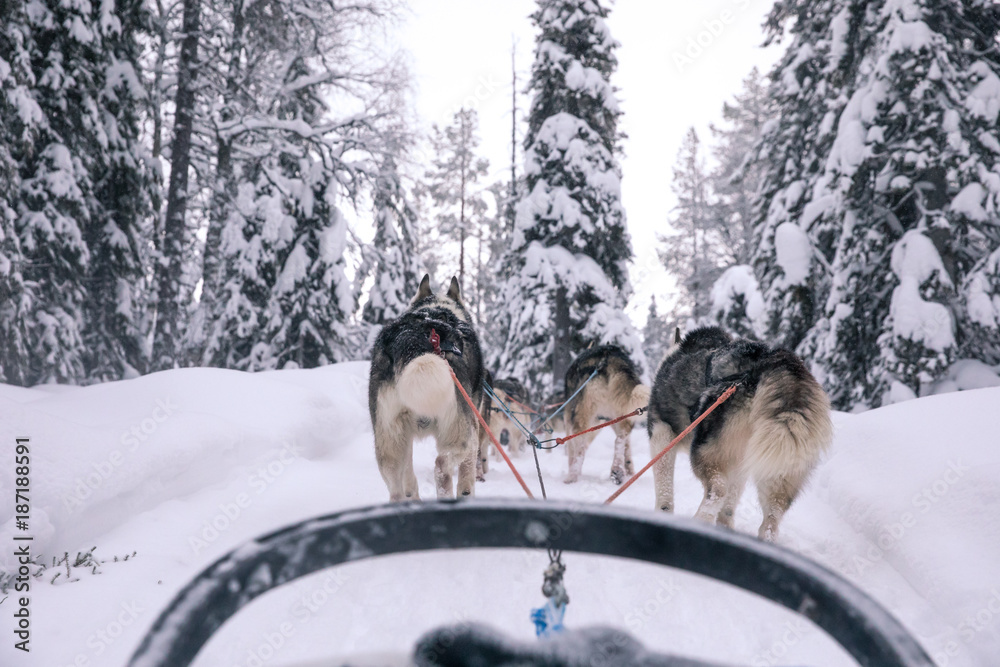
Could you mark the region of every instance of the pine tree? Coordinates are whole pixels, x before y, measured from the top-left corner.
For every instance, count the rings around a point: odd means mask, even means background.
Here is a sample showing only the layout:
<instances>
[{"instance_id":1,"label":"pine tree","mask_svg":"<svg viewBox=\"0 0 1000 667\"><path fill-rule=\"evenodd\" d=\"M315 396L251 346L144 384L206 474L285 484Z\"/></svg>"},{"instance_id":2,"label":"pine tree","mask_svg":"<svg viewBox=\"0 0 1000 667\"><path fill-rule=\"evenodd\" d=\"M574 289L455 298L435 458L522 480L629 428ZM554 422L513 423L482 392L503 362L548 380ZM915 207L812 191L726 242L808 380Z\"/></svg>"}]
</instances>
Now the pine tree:
<instances>
[{"instance_id":1,"label":"pine tree","mask_svg":"<svg viewBox=\"0 0 1000 667\"><path fill-rule=\"evenodd\" d=\"M712 190L700 140L694 128L690 128L684 139L673 174L671 187L678 201L670 220L674 233L659 237L663 246L659 254L668 271L677 276L682 288L682 295L678 302L689 317L698 320L707 316L710 304L710 292L712 285L721 272L720 242L716 237L721 223L713 218Z\"/></svg>"},{"instance_id":2,"label":"pine tree","mask_svg":"<svg viewBox=\"0 0 1000 667\"><path fill-rule=\"evenodd\" d=\"M374 188L375 236L370 248L375 255L373 284L362 312L363 321L375 325L381 325L403 313L417 290L421 270L417 249L417 217L403 186L393 150L383 158L381 169L375 179Z\"/></svg>"},{"instance_id":3,"label":"pine tree","mask_svg":"<svg viewBox=\"0 0 1000 667\"><path fill-rule=\"evenodd\" d=\"M144 340L141 286L146 270L143 246L151 232L150 219L158 198L158 182L140 138L141 104L145 94L138 77L139 33L144 30L147 18L139 0L119 0L115 5L102 4L97 22L104 44L105 69L95 99L103 111L103 127L98 134L98 144L104 149L96 154L91 170L95 173L94 195L97 208L85 234L91 258L88 278L84 342L86 349L85 362L88 380L106 381L130 376L145 370L149 359Z\"/></svg>"},{"instance_id":4,"label":"pine tree","mask_svg":"<svg viewBox=\"0 0 1000 667\"><path fill-rule=\"evenodd\" d=\"M6 296L2 326L12 331L5 341L5 375L21 383L74 382L120 378L145 364L138 310L132 291L144 274L139 250L141 227L146 223L155 184L138 139L140 86L135 70L139 33L144 20L140 4L123 0L117 4L11 3L5 7L3 113L3 159L9 165L2 245L6 261L0 262Z\"/></svg>"},{"instance_id":5,"label":"pine tree","mask_svg":"<svg viewBox=\"0 0 1000 667\"><path fill-rule=\"evenodd\" d=\"M438 237L436 242L457 241L458 247L457 275L464 294L470 294L470 284L466 279L466 239L477 236L487 204L477 183L488 172L488 161L477 157L475 152L479 144L478 129L478 115L474 109L462 109L455 113L451 124L442 129L435 124L432 129L431 143L434 153L431 170L426 173L427 190L435 205Z\"/></svg>"},{"instance_id":6,"label":"pine tree","mask_svg":"<svg viewBox=\"0 0 1000 667\"><path fill-rule=\"evenodd\" d=\"M755 66L743 82L741 92L735 96L733 102L724 102L722 110L723 125L710 124L713 143L711 150L715 165L708 175L711 205L709 219L713 226L709 241L716 243L721 268L749 264L753 253L754 202L762 180L762 166L750 159L755 145L759 140L766 124L777 114L764 81Z\"/></svg>"},{"instance_id":7,"label":"pine tree","mask_svg":"<svg viewBox=\"0 0 1000 667\"><path fill-rule=\"evenodd\" d=\"M673 329L668 322L665 316L660 315L657 310L656 297L652 296L645 326L642 333L643 339L643 350L651 368L658 368L668 352L673 338Z\"/></svg>"},{"instance_id":8,"label":"pine tree","mask_svg":"<svg viewBox=\"0 0 1000 667\"><path fill-rule=\"evenodd\" d=\"M347 222L339 209L345 202L356 201L364 178L380 182L373 160L386 154L387 136L396 136L378 123L399 124L394 100L406 74L390 62L368 72L358 51L366 33L386 19L379 2L340 7L308 0L298 0L297 9L273 18L285 21L284 30L270 24L272 68L256 73L267 106L250 109L226 125L224 134L248 156L234 164L235 194L222 197L229 211L211 220L226 220L219 237L219 293L201 309L206 334L202 363L251 370L318 366L351 358L358 347L349 321L357 302L346 273ZM364 106L368 111L338 120L328 104L337 90L345 96L344 107Z\"/></svg>"},{"instance_id":9,"label":"pine tree","mask_svg":"<svg viewBox=\"0 0 1000 667\"><path fill-rule=\"evenodd\" d=\"M18 198L9 194L21 192L20 162L30 150L34 130L41 117L41 110L33 99L31 89L35 83L31 64L31 30L21 1L14 0L4 4L4 20L0 27L0 191L9 195L0 197L0 382L23 385L28 383L29 350L25 334L25 318L30 308L30 299L23 279L24 261L17 230L19 217Z\"/></svg>"},{"instance_id":10,"label":"pine tree","mask_svg":"<svg viewBox=\"0 0 1000 667\"><path fill-rule=\"evenodd\" d=\"M820 12L810 3L787 3L772 13L772 26L795 14L794 43L773 77L779 92L786 95L779 121L769 138L806 137L796 150L811 160L788 162L788 154L768 157L765 192L772 193L758 229L762 244L756 262L773 322L791 322L785 341L798 345L838 407L875 406L894 399L924 393L956 357L996 349L996 331L985 311L968 305L996 297L996 284L977 278L976 267L988 267L998 244L997 122L1000 61L997 42L1000 15L994 3L885 2L860 4L845 1L823 4ZM805 288L813 297L812 314L793 293ZM828 99L839 100L836 115L826 108Z\"/></svg>"},{"instance_id":11,"label":"pine tree","mask_svg":"<svg viewBox=\"0 0 1000 667\"><path fill-rule=\"evenodd\" d=\"M525 140L526 196L519 202L504 291L509 337L496 360L502 371L518 377L538 395L548 394L560 381L572 357L592 343L620 343L627 348L641 367L645 367L639 336L622 310L631 290L626 269L632 253L620 196L620 170L616 157L622 135L617 126L621 113L610 78L617 66L616 47L604 21L609 11L597 0L540 0L532 19L538 30L530 87L534 92Z\"/></svg>"}]
</instances>

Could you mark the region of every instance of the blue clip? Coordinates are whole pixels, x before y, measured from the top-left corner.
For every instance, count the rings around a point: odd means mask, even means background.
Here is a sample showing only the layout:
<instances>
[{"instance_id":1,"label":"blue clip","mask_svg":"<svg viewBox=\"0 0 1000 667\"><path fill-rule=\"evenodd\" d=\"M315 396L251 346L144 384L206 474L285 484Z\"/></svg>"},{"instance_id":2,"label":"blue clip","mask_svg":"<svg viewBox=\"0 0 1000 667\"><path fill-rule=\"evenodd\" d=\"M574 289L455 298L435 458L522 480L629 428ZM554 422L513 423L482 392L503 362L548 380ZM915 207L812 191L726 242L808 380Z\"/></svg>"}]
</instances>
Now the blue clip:
<instances>
[{"instance_id":1,"label":"blue clip","mask_svg":"<svg viewBox=\"0 0 1000 667\"><path fill-rule=\"evenodd\" d=\"M548 637L561 632L564 630L563 620L566 608L565 604L558 605L553 603L552 598L549 598L544 606L539 608L533 609L531 613L531 619L535 625L536 637Z\"/></svg>"}]
</instances>

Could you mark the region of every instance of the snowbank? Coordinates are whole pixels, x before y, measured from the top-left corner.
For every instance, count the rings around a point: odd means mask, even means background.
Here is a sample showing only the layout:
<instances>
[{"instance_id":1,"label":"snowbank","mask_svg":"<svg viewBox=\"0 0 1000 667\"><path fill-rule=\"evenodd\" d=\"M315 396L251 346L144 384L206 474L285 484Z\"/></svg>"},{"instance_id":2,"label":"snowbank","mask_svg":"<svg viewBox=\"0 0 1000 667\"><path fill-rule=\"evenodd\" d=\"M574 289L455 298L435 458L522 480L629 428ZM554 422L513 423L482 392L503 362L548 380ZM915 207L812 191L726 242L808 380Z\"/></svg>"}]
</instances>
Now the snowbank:
<instances>
[{"instance_id":1,"label":"snowbank","mask_svg":"<svg viewBox=\"0 0 1000 667\"><path fill-rule=\"evenodd\" d=\"M387 493L375 465L367 409L367 364L354 362L313 370L250 374L210 369L177 370L106 385L53 391L0 386L0 437L9 444L16 435L32 438L32 552L49 564L53 556L96 548L97 567L71 567L71 584L50 568L32 582L32 652L27 659L3 642L0 665L123 665L161 609L201 568L251 537L312 516L386 501ZM995 443L1000 427L1000 387L924 398L858 415L835 414L836 444L783 524L782 544L837 570L881 601L919 637L942 665L988 665L1000 651L1000 452ZM291 665L335 655L408 652L421 634L438 626L468 621L486 622L521 640L531 641L530 608L539 605L545 553L478 551L408 554L361 562L319 574L270 593L243 610L208 643L196 665ZM599 624L624 628L651 649L751 665L789 664L852 665L831 640L787 611L730 587L649 565L568 554L566 583L571 599L566 621L571 628ZM615 489L609 479L612 436L603 433L591 446L579 484L563 485L566 459L558 450L539 455L549 496L600 503ZM702 493L682 453L678 460L677 512L692 516ZM415 447L415 467L423 498L433 498L433 444L420 441ZM510 473L495 463L477 495L515 497L521 493ZM646 511L652 506L652 479L643 478L616 502ZM750 491L737 512L736 529L753 534L761 518ZM646 436L638 430L632 435L637 467L646 461ZM11 545L11 505L3 504L1 541ZM10 464L0 470L0 487L11 489ZM533 470L521 470L534 486ZM126 563L112 560L136 552Z\"/></svg>"}]
</instances>

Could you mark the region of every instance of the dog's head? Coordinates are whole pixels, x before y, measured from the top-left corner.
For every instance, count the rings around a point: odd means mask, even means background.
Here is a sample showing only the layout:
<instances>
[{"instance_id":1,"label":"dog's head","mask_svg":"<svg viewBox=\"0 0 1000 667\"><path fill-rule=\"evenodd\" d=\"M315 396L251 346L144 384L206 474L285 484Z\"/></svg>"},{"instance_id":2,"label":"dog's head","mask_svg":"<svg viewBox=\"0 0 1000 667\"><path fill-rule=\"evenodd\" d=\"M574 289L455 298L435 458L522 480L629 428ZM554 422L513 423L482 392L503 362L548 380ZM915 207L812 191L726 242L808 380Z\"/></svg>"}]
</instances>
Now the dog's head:
<instances>
[{"instance_id":1,"label":"dog's head","mask_svg":"<svg viewBox=\"0 0 1000 667\"><path fill-rule=\"evenodd\" d=\"M470 322L470 318L462 300L460 288L457 278L452 276L448 291L444 297L438 297L431 291L429 274L425 274L411 303L411 308L421 307L433 303L451 310L461 321Z\"/></svg>"}]
</instances>

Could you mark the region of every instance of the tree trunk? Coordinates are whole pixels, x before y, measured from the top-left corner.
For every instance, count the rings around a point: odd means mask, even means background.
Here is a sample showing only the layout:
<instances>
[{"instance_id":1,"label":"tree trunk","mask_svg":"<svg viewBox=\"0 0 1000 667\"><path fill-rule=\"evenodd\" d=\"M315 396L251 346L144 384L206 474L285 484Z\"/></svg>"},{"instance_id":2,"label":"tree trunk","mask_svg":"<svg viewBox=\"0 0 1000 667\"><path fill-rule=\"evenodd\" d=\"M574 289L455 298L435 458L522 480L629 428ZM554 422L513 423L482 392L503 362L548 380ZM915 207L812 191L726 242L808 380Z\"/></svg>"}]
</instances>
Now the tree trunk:
<instances>
[{"instance_id":1,"label":"tree trunk","mask_svg":"<svg viewBox=\"0 0 1000 667\"><path fill-rule=\"evenodd\" d=\"M184 36L179 55L174 134L171 146L171 175L168 190L162 252L157 266L158 310L154 338L152 369L158 370L176 367L180 360L181 325L180 292L184 265L185 223L192 134L195 102L195 87L198 66L197 55L200 24L200 0L184 0L182 26Z\"/></svg>"},{"instance_id":2,"label":"tree trunk","mask_svg":"<svg viewBox=\"0 0 1000 667\"><path fill-rule=\"evenodd\" d=\"M226 221L230 203L234 193L232 155L233 140L217 132L217 164L215 186L212 196L210 217L203 257L202 275L203 279L201 302L206 307L206 312L210 312L215 302L219 285L221 257L220 252L222 231ZM224 122L231 120L234 116L233 105L239 90L245 21L242 2L238 0L233 5L233 35L225 89L226 95L219 118Z\"/></svg>"},{"instance_id":3,"label":"tree trunk","mask_svg":"<svg viewBox=\"0 0 1000 667\"><path fill-rule=\"evenodd\" d=\"M559 287L555 295L555 312L552 365L553 375L553 389L557 391L563 386L565 375L570 365L572 356L570 331L571 325L568 295L565 287Z\"/></svg>"}]
</instances>

